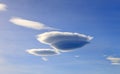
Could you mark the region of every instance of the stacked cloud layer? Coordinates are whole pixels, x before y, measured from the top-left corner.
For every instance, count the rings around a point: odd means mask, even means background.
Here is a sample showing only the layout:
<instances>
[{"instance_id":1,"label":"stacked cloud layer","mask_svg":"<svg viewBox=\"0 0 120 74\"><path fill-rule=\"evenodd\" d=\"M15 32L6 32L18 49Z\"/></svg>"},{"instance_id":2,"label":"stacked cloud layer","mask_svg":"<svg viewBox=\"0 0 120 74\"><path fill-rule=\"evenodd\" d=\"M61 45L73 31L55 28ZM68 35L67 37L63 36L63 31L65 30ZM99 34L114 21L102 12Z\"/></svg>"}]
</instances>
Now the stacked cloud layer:
<instances>
[{"instance_id":1,"label":"stacked cloud layer","mask_svg":"<svg viewBox=\"0 0 120 74\"><path fill-rule=\"evenodd\" d=\"M77 33L65 32L51 31L53 32L47 32L40 34L37 36L37 40L41 42L42 43L47 44L54 48L55 49L56 49L63 52L74 50L74 49L82 47L90 42L90 41L93 37L82 34Z\"/></svg>"}]
</instances>

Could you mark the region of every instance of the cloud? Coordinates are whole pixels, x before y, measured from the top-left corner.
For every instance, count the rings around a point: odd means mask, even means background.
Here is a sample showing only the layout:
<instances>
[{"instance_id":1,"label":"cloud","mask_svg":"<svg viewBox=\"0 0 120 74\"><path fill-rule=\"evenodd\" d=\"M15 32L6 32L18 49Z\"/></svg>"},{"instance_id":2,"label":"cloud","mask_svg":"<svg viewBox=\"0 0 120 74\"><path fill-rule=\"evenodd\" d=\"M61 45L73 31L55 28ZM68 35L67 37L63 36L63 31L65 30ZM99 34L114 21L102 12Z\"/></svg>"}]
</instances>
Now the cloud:
<instances>
[{"instance_id":1,"label":"cloud","mask_svg":"<svg viewBox=\"0 0 120 74\"><path fill-rule=\"evenodd\" d=\"M52 56L60 54L61 53L54 51L56 50L50 49L30 49L26 51L30 54L32 54L36 56L43 56L41 57L48 56Z\"/></svg>"},{"instance_id":2,"label":"cloud","mask_svg":"<svg viewBox=\"0 0 120 74\"><path fill-rule=\"evenodd\" d=\"M79 55L75 55L75 58L79 58L80 56Z\"/></svg>"},{"instance_id":3,"label":"cloud","mask_svg":"<svg viewBox=\"0 0 120 74\"><path fill-rule=\"evenodd\" d=\"M37 36L37 40L41 42L42 43L47 44L54 48L55 49L59 50L63 52L70 51L74 49L82 47L90 42L90 41L93 37L82 34L69 32L64 32L54 31L50 31L52 32L47 32L40 34Z\"/></svg>"},{"instance_id":4,"label":"cloud","mask_svg":"<svg viewBox=\"0 0 120 74\"><path fill-rule=\"evenodd\" d=\"M44 57L42 57L43 62L44 61L48 61L48 59Z\"/></svg>"},{"instance_id":5,"label":"cloud","mask_svg":"<svg viewBox=\"0 0 120 74\"><path fill-rule=\"evenodd\" d=\"M107 60L111 61L111 64L116 65L120 65L120 58L116 57L109 56L108 58L107 56Z\"/></svg>"},{"instance_id":6,"label":"cloud","mask_svg":"<svg viewBox=\"0 0 120 74\"><path fill-rule=\"evenodd\" d=\"M7 5L2 3L0 3L0 11L6 11L7 9Z\"/></svg>"},{"instance_id":7,"label":"cloud","mask_svg":"<svg viewBox=\"0 0 120 74\"><path fill-rule=\"evenodd\" d=\"M47 61L49 60L45 57L48 56L52 56L60 54L59 52L58 52L53 49L28 49L30 50L25 50L30 54L32 54L36 56L41 56L41 58L43 61Z\"/></svg>"},{"instance_id":8,"label":"cloud","mask_svg":"<svg viewBox=\"0 0 120 74\"><path fill-rule=\"evenodd\" d=\"M57 30L54 28L45 26L45 24L38 22L33 21L24 19L22 18L16 17L14 17L9 20L9 21L14 24L20 26L22 26L28 28L39 30L44 30L42 29L51 30Z\"/></svg>"}]
</instances>

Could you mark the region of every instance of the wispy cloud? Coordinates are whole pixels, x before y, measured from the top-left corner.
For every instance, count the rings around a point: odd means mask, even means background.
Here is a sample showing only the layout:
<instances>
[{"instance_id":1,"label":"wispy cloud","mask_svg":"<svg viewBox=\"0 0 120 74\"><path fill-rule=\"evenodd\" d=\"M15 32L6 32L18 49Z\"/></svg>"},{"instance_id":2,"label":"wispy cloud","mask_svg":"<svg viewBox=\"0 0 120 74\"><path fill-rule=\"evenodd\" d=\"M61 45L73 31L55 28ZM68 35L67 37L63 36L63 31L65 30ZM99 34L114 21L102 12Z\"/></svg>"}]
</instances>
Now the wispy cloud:
<instances>
[{"instance_id":1,"label":"wispy cloud","mask_svg":"<svg viewBox=\"0 0 120 74\"><path fill-rule=\"evenodd\" d=\"M50 45L50 46L59 51L59 50L63 52L67 52L77 48L83 47L85 45L90 42L90 41L93 37L82 34L69 32L62 32L56 31L52 31L50 32L46 32L38 35L37 37L38 41L40 41L42 43Z\"/></svg>"},{"instance_id":2,"label":"wispy cloud","mask_svg":"<svg viewBox=\"0 0 120 74\"><path fill-rule=\"evenodd\" d=\"M0 3L0 11L6 11L7 9L7 5L3 3Z\"/></svg>"},{"instance_id":3,"label":"wispy cloud","mask_svg":"<svg viewBox=\"0 0 120 74\"><path fill-rule=\"evenodd\" d=\"M107 57L107 60L111 61L111 64L116 65L120 65L120 58L118 57L114 57L111 56Z\"/></svg>"},{"instance_id":4,"label":"wispy cloud","mask_svg":"<svg viewBox=\"0 0 120 74\"><path fill-rule=\"evenodd\" d=\"M44 61L48 61L49 60L45 57L40 58Z\"/></svg>"},{"instance_id":5,"label":"wispy cloud","mask_svg":"<svg viewBox=\"0 0 120 74\"><path fill-rule=\"evenodd\" d=\"M42 23L34 21L28 20L22 18L16 17L14 17L9 20L9 21L14 24L20 26L22 26L28 28L39 30L44 30L42 29L51 30L57 30L55 28L49 27Z\"/></svg>"},{"instance_id":6,"label":"wispy cloud","mask_svg":"<svg viewBox=\"0 0 120 74\"><path fill-rule=\"evenodd\" d=\"M77 58L81 57L78 55L73 56L76 58Z\"/></svg>"}]
</instances>

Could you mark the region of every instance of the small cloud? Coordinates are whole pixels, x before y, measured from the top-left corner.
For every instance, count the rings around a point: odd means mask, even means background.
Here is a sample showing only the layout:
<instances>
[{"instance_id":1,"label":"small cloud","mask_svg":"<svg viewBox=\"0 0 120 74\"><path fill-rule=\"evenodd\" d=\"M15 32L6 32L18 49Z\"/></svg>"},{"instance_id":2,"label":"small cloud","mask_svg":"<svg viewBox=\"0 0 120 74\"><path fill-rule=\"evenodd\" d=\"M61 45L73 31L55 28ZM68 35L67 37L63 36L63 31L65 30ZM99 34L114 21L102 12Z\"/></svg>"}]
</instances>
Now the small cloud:
<instances>
[{"instance_id":1,"label":"small cloud","mask_svg":"<svg viewBox=\"0 0 120 74\"><path fill-rule=\"evenodd\" d=\"M30 54L36 55L34 56L40 56L42 57L47 56L52 56L60 54L61 53L57 52L53 49L30 49L26 51Z\"/></svg>"},{"instance_id":2,"label":"small cloud","mask_svg":"<svg viewBox=\"0 0 120 74\"><path fill-rule=\"evenodd\" d=\"M48 59L44 57L42 57L43 62L44 61L48 61Z\"/></svg>"},{"instance_id":3,"label":"small cloud","mask_svg":"<svg viewBox=\"0 0 120 74\"><path fill-rule=\"evenodd\" d=\"M116 65L120 65L120 58L116 57L109 56L108 58L107 56L107 60L111 61L111 64Z\"/></svg>"},{"instance_id":4,"label":"small cloud","mask_svg":"<svg viewBox=\"0 0 120 74\"><path fill-rule=\"evenodd\" d=\"M106 57L108 55L103 55L103 57Z\"/></svg>"},{"instance_id":5,"label":"small cloud","mask_svg":"<svg viewBox=\"0 0 120 74\"><path fill-rule=\"evenodd\" d=\"M14 17L9 20L9 21L14 24L20 26L22 26L28 28L39 30L44 30L42 29L49 30L56 30L56 29L51 27L47 27L46 25L42 23L29 20L27 20L22 18L16 17Z\"/></svg>"},{"instance_id":6,"label":"small cloud","mask_svg":"<svg viewBox=\"0 0 120 74\"><path fill-rule=\"evenodd\" d=\"M0 3L0 11L6 11L7 9L7 5L3 3Z\"/></svg>"},{"instance_id":7,"label":"small cloud","mask_svg":"<svg viewBox=\"0 0 120 74\"><path fill-rule=\"evenodd\" d=\"M79 58L80 56L79 55L75 55L75 58Z\"/></svg>"},{"instance_id":8,"label":"small cloud","mask_svg":"<svg viewBox=\"0 0 120 74\"><path fill-rule=\"evenodd\" d=\"M51 31L53 32L47 32L40 34L37 36L37 40L41 42L42 43L47 44L54 48L55 49L59 50L63 52L70 51L74 49L82 47L87 44L91 42L90 41L93 37L82 34L77 33L65 32Z\"/></svg>"}]
</instances>

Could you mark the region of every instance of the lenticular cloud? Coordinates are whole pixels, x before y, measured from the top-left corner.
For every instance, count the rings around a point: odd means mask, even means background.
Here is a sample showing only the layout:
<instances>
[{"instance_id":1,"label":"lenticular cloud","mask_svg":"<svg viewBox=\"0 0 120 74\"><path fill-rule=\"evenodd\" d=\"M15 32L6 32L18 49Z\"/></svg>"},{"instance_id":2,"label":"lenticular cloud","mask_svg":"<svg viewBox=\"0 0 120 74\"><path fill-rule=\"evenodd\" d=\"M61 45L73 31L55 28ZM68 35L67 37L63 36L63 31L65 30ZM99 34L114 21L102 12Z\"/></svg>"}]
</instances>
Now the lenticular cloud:
<instances>
[{"instance_id":1,"label":"lenticular cloud","mask_svg":"<svg viewBox=\"0 0 120 74\"><path fill-rule=\"evenodd\" d=\"M47 44L54 48L55 49L59 50L65 52L63 51L68 51L78 48L82 47L87 44L91 42L90 41L93 37L82 34L77 33L65 32L51 31L53 32L47 32L40 34L37 36L37 40L41 42L42 43Z\"/></svg>"},{"instance_id":2,"label":"lenticular cloud","mask_svg":"<svg viewBox=\"0 0 120 74\"><path fill-rule=\"evenodd\" d=\"M52 49L30 49L26 51L30 54L32 54L38 56L42 56L40 57L47 56L52 56L60 54L60 53L55 51Z\"/></svg>"},{"instance_id":3,"label":"lenticular cloud","mask_svg":"<svg viewBox=\"0 0 120 74\"><path fill-rule=\"evenodd\" d=\"M52 49L30 49L26 51L30 54L32 54L36 56L41 56L41 58L43 61L47 61L49 60L45 57L50 56L52 56L60 54L60 53Z\"/></svg>"}]
</instances>

